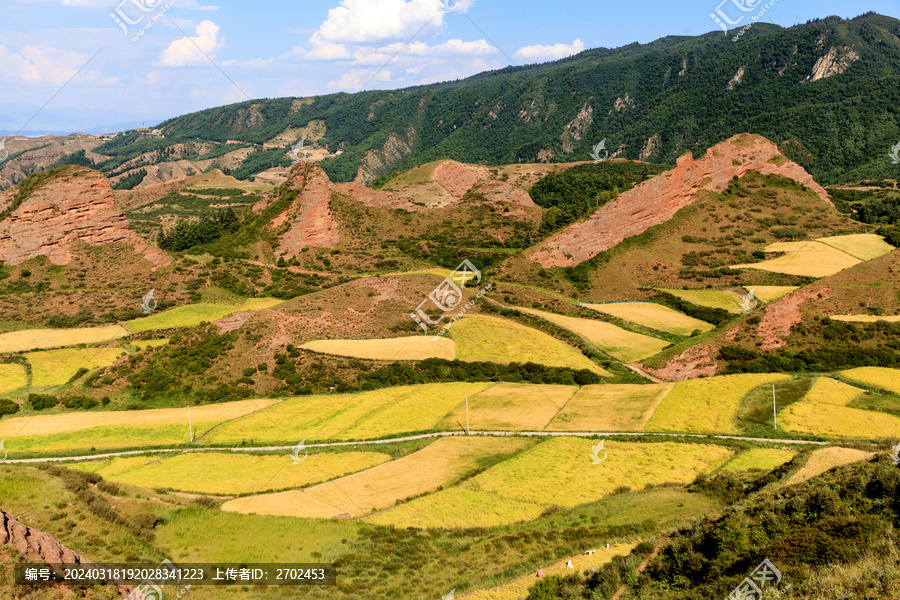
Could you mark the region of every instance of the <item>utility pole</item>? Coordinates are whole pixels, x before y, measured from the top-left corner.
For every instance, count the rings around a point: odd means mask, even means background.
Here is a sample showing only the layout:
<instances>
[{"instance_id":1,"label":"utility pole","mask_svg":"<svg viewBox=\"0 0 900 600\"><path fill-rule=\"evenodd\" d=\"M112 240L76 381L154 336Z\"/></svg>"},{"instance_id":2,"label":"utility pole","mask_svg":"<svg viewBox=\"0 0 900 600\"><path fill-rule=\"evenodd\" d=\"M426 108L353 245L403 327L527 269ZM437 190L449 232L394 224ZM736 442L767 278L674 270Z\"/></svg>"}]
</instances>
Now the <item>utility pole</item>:
<instances>
[{"instance_id":1,"label":"utility pole","mask_svg":"<svg viewBox=\"0 0 900 600\"><path fill-rule=\"evenodd\" d=\"M190 442L193 443L193 434L191 421L190 412L190 406L187 406L189 423L189 428Z\"/></svg>"},{"instance_id":2,"label":"utility pole","mask_svg":"<svg viewBox=\"0 0 900 600\"><path fill-rule=\"evenodd\" d=\"M777 414L775 396L775 387L776 386L772 385L773 397L773 407L774 427L776 431L777 429Z\"/></svg>"},{"instance_id":3,"label":"utility pole","mask_svg":"<svg viewBox=\"0 0 900 600\"><path fill-rule=\"evenodd\" d=\"M469 433L469 415L468 400L468 396L466 396L466 417L467 421L466 430L467 436Z\"/></svg>"}]
</instances>

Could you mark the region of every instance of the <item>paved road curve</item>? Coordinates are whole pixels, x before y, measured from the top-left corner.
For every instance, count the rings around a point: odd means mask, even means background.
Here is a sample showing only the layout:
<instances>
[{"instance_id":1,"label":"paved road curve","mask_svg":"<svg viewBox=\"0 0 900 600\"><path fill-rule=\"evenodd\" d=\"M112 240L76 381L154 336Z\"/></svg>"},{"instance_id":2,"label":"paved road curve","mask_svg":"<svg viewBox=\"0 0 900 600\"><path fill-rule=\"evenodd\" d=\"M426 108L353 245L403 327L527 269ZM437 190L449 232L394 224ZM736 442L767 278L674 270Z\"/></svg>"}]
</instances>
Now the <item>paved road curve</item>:
<instances>
[{"instance_id":1,"label":"paved road curve","mask_svg":"<svg viewBox=\"0 0 900 600\"><path fill-rule=\"evenodd\" d=\"M592 437L601 438L619 436L642 437L654 437L658 436L708 438L760 442L768 443L828 445L833 442L789 439L762 438L722 435L671 433L621 432L566 432L520 431L513 432L501 431L470 431L469 435L492 436L513 436L517 435L538 436ZM260 446L258 447L212 447L176 448L126 451L73 457L50 457L0 461L0 464L15 464L80 461L149 454L224 451L243 452L292 450L294 446ZM378 440L338 442L319 444L305 444L305 448L352 446L371 444L386 444L440 437L466 435L461 432L440 432Z\"/></svg>"}]
</instances>

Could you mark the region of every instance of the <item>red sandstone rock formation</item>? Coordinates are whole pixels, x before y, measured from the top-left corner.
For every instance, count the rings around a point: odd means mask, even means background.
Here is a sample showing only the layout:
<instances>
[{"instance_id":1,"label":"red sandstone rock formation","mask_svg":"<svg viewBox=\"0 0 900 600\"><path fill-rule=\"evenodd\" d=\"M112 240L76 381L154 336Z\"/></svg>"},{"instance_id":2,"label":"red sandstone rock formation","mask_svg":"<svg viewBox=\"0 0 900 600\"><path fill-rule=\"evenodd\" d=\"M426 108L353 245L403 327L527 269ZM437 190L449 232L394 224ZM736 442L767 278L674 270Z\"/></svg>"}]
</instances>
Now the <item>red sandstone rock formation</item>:
<instances>
[{"instance_id":1,"label":"red sandstone rock formation","mask_svg":"<svg viewBox=\"0 0 900 600\"><path fill-rule=\"evenodd\" d=\"M475 185L474 191L482 195L491 202L505 202L520 205L526 207L535 207L537 206L526 191L504 182L490 181L484 181Z\"/></svg>"},{"instance_id":2,"label":"red sandstone rock formation","mask_svg":"<svg viewBox=\"0 0 900 600\"><path fill-rule=\"evenodd\" d=\"M0 509L0 543L11 546L29 561L41 561L47 564L60 565L82 565L89 567L94 564L88 559L65 546L56 538L42 531L28 527L19 522L17 517ZM119 584L116 589L121 597L126 598L133 588L129 585Z\"/></svg>"},{"instance_id":3,"label":"red sandstone rock formation","mask_svg":"<svg viewBox=\"0 0 900 600\"><path fill-rule=\"evenodd\" d=\"M764 174L778 174L794 179L815 192L831 207L827 194L802 167L784 158L773 143L758 135L740 134L708 149L705 156L695 161L689 152L678 158L676 167L619 195L617 199L603 206L586 221L571 225L539 245L528 256L545 267L558 266L574 266L614 246L625 239L642 233L651 227L664 223L673 217L677 211L693 202L697 193L702 190L717 192L722 190L734 175L741 176L752 169Z\"/></svg>"},{"instance_id":4,"label":"red sandstone rock formation","mask_svg":"<svg viewBox=\"0 0 900 600\"><path fill-rule=\"evenodd\" d=\"M407 200L399 197L394 192L379 190L375 190L366 186L360 182L351 182L347 183L338 183L332 184L332 190L337 193L351 197L367 206L374 207L399 208L404 210L411 211L424 208L413 204Z\"/></svg>"},{"instance_id":5,"label":"red sandstone rock formation","mask_svg":"<svg viewBox=\"0 0 900 600\"><path fill-rule=\"evenodd\" d=\"M435 169L433 175L434 180L450 192L455 199L459 199L475 184L478 178L476 174L464 164L449 160L444 162Z\"/></svg>"},{"instance_id":6,"label":"red sandstone rock formation","mask_svg":"<svg viewBox=\"0 0 900 600\"><path fill-rule=\"evenodd\" d=\"M0 223L0 260L9 264L18 264L40 255L46 255L52 263L59 265L67 264L72 260L71 246L80 241L96 246L114 242L123 242L131 246L153 264L155 268L170 264L171 260L166 254L146 242L130 229L125 215L115 207L113 192L107 179L102 174L88 169L74 168L65 171L32 192L27 199ZM14 188L0 195L0 211L7 210L19 188Z\"/></svg>"},{"instance_id":7,"label":"red sandstone rock formation","mask_svg":"<svg viewBox=\"0 0 900 600\"><path fill-rule=\"evenodd\" d=\"M761 350L774 350L785 345L785 339L790 333L792 327L801 321L802 317L801 306L805 301L816 298L820 295L824 298L828 298L828 289L824 288L820 291L816 289L802 288L791 293L771 303L764 308L764 313L758 326L757 332L759 337L762 341Z\"/></svg>"},{"instance_id":8,"label":"red sandstone rock formation","mask_svg":"<svg viewBox=\"0 0 900 600\"><path fill-rule=\"evenodd\" d=\"M289 229L281 237L276 255L289 257L297 255L303 247L309 246L335 248L340 240L337 223L331 208L331 185L325 172L317 165L300 164L293 169L288 180L288 188L301 191L289 208L275 219L272 224L277 227L286 222L290 224Z\"/></svg>"}]
</instances>

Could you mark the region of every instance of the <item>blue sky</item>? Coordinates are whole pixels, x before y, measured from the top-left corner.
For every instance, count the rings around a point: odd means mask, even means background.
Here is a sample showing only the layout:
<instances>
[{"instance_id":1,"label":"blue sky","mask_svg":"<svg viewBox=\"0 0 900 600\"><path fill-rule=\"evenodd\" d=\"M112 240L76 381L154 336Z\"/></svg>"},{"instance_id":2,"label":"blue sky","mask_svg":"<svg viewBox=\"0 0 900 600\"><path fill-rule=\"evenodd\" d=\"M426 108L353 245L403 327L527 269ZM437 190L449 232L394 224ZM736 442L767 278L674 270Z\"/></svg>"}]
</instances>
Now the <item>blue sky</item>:
<instances>
[{"instance_id":1,"label":"blue sky","mask_svg":"<svg viewBox=\"0 0 900 600\"><path fill-rule=\"evenodd\" d=\"M364 89L388 89L465 77L485 70L557 59L585 49L651 41L667 35L697 35L718 29L710 16L721 0L611 2L579 0L560 1L512 0L307 0L263 3L205 0L0 0L0 135L42 131L114 131L194 111L253 98L313 95ZM864 0L854 3L825 0L777 0L761 20L787 26L830 15L849 18L870 10L900 18L900 0ZM732 2L758 7L765 0L727 0L721 10L735 20L740 14Z\"/></svg>"}]
</instances>

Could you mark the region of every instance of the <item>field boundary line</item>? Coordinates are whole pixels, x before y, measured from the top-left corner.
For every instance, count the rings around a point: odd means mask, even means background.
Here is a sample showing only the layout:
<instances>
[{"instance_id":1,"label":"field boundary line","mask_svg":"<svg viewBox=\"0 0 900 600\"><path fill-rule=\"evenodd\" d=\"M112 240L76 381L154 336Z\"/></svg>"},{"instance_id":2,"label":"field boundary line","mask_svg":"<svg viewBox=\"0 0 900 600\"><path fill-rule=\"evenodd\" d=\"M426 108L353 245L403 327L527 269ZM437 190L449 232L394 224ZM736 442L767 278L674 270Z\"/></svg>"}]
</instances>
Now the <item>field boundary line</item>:
<instances>
[{"instance_id":1,"label":"field boundary line","mask_svg":"<svg viewBox=\"0 0 900 600\"><path fill-rule=\"evenodd\" d=\"M661 385L668 387L668 390L661 390L656 400L642 418L641 425L641 430L643 431L647 424L663 401L674 389L676 386L677 382L661 382Z\"/></svg>"}]
</instances>

